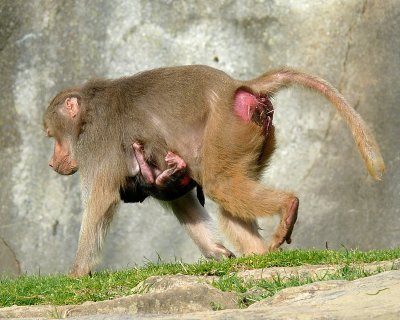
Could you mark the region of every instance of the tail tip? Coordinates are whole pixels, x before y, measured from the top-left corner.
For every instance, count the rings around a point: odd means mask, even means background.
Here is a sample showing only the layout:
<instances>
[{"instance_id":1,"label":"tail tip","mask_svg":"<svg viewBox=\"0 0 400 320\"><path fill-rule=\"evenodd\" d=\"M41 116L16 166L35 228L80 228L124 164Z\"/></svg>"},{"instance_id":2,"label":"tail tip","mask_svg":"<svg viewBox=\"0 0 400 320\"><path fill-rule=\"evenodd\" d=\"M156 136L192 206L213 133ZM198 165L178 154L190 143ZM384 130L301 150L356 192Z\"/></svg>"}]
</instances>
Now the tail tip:
<instances>
[{"instance_id":1,"label":"tail tip","mask_svg":"<svg viewBox=\"0 0 400 320\"><path fill-rule=\"evenodd\" d=\"M385 165L382 157L380 156L378 156L369 163L368 167L368 171L371 176L377 181L381 181L385 170Z\"/></svg>"}]
</instances>

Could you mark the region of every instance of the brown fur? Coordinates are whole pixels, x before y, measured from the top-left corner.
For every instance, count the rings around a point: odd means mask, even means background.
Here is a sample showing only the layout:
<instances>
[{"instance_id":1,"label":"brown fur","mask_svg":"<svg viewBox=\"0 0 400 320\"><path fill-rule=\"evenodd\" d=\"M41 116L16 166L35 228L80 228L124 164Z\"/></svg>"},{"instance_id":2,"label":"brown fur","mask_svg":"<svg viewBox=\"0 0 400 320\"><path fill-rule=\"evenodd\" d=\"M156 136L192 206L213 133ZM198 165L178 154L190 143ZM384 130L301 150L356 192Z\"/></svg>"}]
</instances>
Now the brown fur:
<instances>
[{"instance_id":1,"label":"brown fur","mask_svg":"<svg viewBox=\"0 0 400 320\"><path fill-rule=\"evenodd\" d=\"M377 144L360 117L334 88L322 79L291 69L277 69L251 81L240 81L233 79L221 71L203 65L156 69L121 79L90 81L81 87L63 91L54 98L45 115L45 129L65 151L61 156L70 155L72 167L74 158L81 172L84 199L86 203L77 255L72 274L77 276L87 274L96 262L96 258L119 198L119 190L129 174L126 158L130 147L134 141L143 144L146 159L162 170L167 167L164 160L167 150L177 154L186 162L188 173L204 190L207 195L221 206L220 224L228 237L241 253L261 253L278 248L285 241L290 243L292 230L297 217L298 200L293 193L267 187L257 182L275 147L274 129L272 125L266 137L262 128L253 121L245 121L234 113L235 94L239 88L255 95L271 96L282 88L295 84L320 92L334 105L350 127L357 145L371 175L378 180L385 169ZM174 212L204 254L216 258L232 255L213 235L208 214L199 204L192 192L170 203ZM280 213L281 221L268 246L259 235L256 217ZM68 97L77 97L79 113L72 117L70 112L63 111ZM52 164L55 169L61 155L54 154ZM70 174L75 170L58 170L58 172Z\"/></svg>"}]
</instances>

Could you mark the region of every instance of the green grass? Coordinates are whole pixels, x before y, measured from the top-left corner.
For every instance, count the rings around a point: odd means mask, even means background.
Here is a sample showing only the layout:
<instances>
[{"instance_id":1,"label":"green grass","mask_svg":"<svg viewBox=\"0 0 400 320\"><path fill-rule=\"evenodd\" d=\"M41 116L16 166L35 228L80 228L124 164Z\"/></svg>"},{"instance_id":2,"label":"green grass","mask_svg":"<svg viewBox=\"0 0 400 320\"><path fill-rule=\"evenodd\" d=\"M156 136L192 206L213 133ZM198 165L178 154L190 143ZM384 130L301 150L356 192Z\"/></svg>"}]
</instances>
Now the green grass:
<instances>
[{"instance_id":1,"label":"green grass","mask_svg":"<svg viewBox=\"0 0 400 320\"><path fill-rule=\"evenodd\" d=\"M106 300L135 293L134 288L140 282L151 276L173 274L200 275L215 275L221 277L212 284L223 291L234 291L241 295L241 306L247 306L253 302L274 294L283 288L300 285L318 280L337 279L345 279L349 280L369 275L360 267L352 267L351 263L365 263L377 261L391 260L400 258L400 248L389 250L379 250L364 252L356 250L342 250L338 251L324 250L292 250L275 252L262 256L251 256L225 260L220 262L203 260L193 264L187 264L179 262L171 263L149 263L144 266L115 272L105 271L95 273L90 277L84 277L77 279L71 279L64 275L40 276L21 276L15 279L0 279L0 307L19 305L51 304L55 305L78 304L87 301L97 301ZM281 266L299 266L305 264L321 264L338 265L338 271L326 279L317 279L293 277L283 280L278 277L270 281L263 280L255 281L245 281L237 277L236 273L243 270Z\"/></svg>"},{"instance_id":2,"label":"green grass","mask_svg":"<svg viewBox=\"0 0 400 320\"><path fill-rule=\"evenodd\" d=\"M320 276L303 276L295 275L282 277L279 274L273 277L272 280L260 279L244 280L233 273L230 275L222 276L212 283L217 288L223 291L233 291L238 293L239 299L238 303L241 308L247 307L253 303L272 296L281 290L290 287L295 287L300 286L318 281L335 280L353 280L365 277L385 270L378 270L374 272L367 271L360 265L354 265L344 262L345 264L337 267L336 271L327 273Z\"/></svg>"}]
</instances>

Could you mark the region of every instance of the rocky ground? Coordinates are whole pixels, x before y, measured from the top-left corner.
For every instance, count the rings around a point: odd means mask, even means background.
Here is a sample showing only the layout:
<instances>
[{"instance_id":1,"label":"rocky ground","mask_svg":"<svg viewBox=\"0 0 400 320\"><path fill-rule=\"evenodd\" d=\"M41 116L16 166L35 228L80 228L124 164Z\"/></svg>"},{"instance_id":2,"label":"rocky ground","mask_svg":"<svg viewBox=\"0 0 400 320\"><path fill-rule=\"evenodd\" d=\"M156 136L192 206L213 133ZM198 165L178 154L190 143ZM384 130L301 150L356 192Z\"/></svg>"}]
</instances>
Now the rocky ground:
<instances>
[{"instance_id":1,"label":"rocky ground","mask_svg":"<svg viewBox=\"0 0 400 320\"><path fill-rule=\"evenodd\" d=\"M272 297L258 302L245 309L238 309L238 294L230 292L222 292L209 284L215 277L209 276L185 276L181 275L152 277L141 283L135 289L136 294L108 301L94 302L87 302L81 305L67 306L15 306L0 309L0 318L48 319L53 318L88 319L113 319L117 320L136 319L276 319L400 319L400 259L394 261L375 263L364 265L363 269L369 272L381 272L372 276L352 281L321 281L298 287L284 289ZM282 278L296 275L318 277L337 271L337 266L303 266L291 268L274 268L242 271L238 275L246 280L255 279L268 279L279 274Z\"/></svg>"}]
</instances>

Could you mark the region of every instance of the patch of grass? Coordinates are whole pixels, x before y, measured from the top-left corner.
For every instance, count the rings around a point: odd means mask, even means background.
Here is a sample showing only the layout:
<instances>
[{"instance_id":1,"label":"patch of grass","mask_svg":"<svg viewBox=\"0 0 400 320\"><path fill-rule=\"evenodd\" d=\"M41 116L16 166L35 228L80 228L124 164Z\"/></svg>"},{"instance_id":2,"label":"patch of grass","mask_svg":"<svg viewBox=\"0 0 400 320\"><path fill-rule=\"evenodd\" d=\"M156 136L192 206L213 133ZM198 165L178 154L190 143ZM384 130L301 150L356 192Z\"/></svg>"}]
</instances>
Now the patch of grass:
<instances>
[{"instance_id":1,"label":"patch of grass","mask_svg":"<svg viewBox=\"0 0 400 320\"><path fill-rule=\"evenodd\" d=\"M213 285L217 288L223 291L233 291L239 293L239 307L244 308L258 301L274 295L281 290L287 288L300 286L318 281L335 280L353 280L361 278L384 271L378 269L374 272L367 271L361 266L351 266L349 261L347 260L344 265L337 267L336 271L327 273L321 276L299 276L301 275L282 276L278 274L272 277L272 279L256 279L246 280L240 277L235 273L223 276L214 281Z\"/></svg>"},{"instance_id":2,"label":"patch of grass","mask_svg":"<svg viewBox=\"0 0 400 320\"><path fill-rule=\"evenodd\" d=\"M265 298L272 296L279 291L286 288L299 286L317 281L309 277L292 276L283 280L279 276L275 277L271 280L267 280L263 279L246 281L234 274L228 276L224 276L213 282L213 285L217 288L223 291L233 291L238 293L240 298L239 301L239 305L242 309L252 304Z\"/></svg>"},{"instance_id":3,"label":"patch of grass","mask_svg":"<svg viewBox=\"0 0 400 320\"><path fill-rule=\"evenodd\" d=\"M298 266L306 264L326 264L343 266L337 276L338 279L350 279L365 276L361 271L353 270L350 264L389 260L400 258L400 248L389 250L377 250L364 252L356 250L341 250L337 251L327 250L293 250L273 252L263 256L250 256L233 259L229 259L218 262L214 261L202 260L193 264L188 264L179 262L171 263L149 263L144 266L115 272L105 271L95 273L90 277L84 277L77 279L71 279L64 275L38 276L21 276L15 279L0 278L0 306L47 304L59 305L70 304L78 304L87 301L101 301L132 294L136 285L151 276L173 274L200 275L215 275L221 277L213 284L222 290L234 291L243 294L243 306L262 298L273 294L286 287L305 284L316 280L305 277L288 281L279 280L267 282L263 280L256 283L244 282L237 277L235 273L242 270L283 266Z\"/></svg>"}]
</instances>

